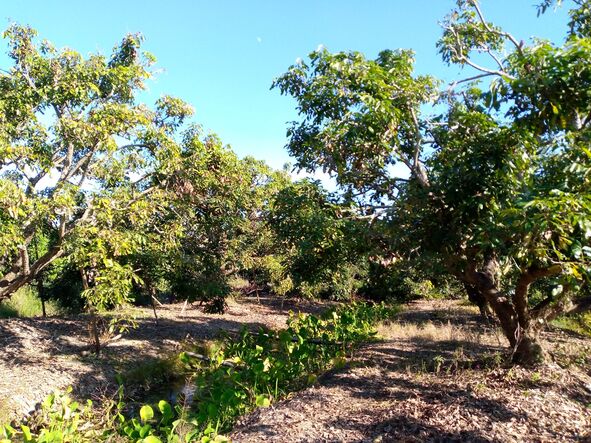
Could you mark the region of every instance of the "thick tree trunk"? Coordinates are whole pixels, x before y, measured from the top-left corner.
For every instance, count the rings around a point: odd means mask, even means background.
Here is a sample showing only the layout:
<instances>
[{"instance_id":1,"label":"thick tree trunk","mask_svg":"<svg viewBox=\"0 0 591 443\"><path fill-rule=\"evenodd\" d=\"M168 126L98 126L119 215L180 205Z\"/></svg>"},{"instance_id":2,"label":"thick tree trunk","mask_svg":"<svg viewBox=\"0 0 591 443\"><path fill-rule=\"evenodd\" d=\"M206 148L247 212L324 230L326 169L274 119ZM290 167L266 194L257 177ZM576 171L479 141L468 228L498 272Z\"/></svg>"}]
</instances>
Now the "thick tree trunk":
<instances>
[{"instance_id":1,"label":"thick tree trunk","mask_svg":"<svg viewBox=\"0 0 591 443\"><path fill-rule=\"evenodd\" d=\"M26 258L27 263L23 263L25 260L22 255L15 261L10 271L0 278L0 301L10 298L16 291L27 284L31 283L39 274L44 269L52 262L63 254L63 250L60 246L56 246L48 251L38 259L30 266L28 262L28 255Z\"/></svg>"},{"instance_id":2,"label":"thick tree trunk","mask_svg":"<svg viewBox=\"0 0 591 443\"><path fill-rule=\"evenodd\" d=\"M514 294L511 299L505 294L500 291L495 277L496 261L493 254L485 261L482 271L477 271L474 264L468 267L465 276L465 283L479 292L489 304L500 322L501 327L513 350L513 362L528 366L535 365L543 362L545 358L545 353L538 340L539 319L543 320L542 309L529 309L528 304L528 293L530 285L538 279L559 274L561 270L561 266L553 266L546 268L530 268L523 271L517 282Z\"/></svg>"},{"instance_id":3,"label":"thick tree trunk","mask_svg":"<svg viewBox=\"0 0 591 443\"><path fill-rule=\"evenodd\" d=\"M518 321L518 317L514 307L510 300L498 289L495 276L492 271L495 266L491 263L485 263L484 271L477 271L476 263L472 263L468 268L465 275L465 283L473 287L486 301L489 304L499 321L504 334L508 340L511 347L513 348L517 345L520 329ZM493 255L487 260L490 261L496 261Z\"/></svg>"}]
</instances>

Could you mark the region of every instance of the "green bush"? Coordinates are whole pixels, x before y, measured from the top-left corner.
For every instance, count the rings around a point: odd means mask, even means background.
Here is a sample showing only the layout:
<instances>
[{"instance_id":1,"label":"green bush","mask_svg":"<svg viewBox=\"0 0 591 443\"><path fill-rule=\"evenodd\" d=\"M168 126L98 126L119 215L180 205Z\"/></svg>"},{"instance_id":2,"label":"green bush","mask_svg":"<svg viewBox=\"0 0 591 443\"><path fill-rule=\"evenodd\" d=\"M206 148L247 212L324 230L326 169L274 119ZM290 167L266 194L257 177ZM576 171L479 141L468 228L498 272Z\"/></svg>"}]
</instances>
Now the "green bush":
<instances>
[{"instance_id":1,"label":"green bush","mask_svg":"<svg viewBox=\"0 0 591 443\"><path fill-rule=\"evenodd\" d=\"M436 279L403 261L397 261L390 263L370 262L365 283L360 290L361 294L374 301L388 301L400 303L418 299L433 299L456 298L466 293L455 280L441 277ZM435 272L434 275L441 275Z\"/></svg>"},{"instance_id":2,"label":"green bush","mask_svg":"<svg viewBox=\"0 0 591 443\"><path fill-rule=\"evenodd\" d=\"M82 294L84 290L80 271L74 264L62 259L58 259L50 265L44 273L44 282L47 298L56 302L61 308L69 313L78 313L83 311L86 301Z\"/></svg>"}]
</instances>

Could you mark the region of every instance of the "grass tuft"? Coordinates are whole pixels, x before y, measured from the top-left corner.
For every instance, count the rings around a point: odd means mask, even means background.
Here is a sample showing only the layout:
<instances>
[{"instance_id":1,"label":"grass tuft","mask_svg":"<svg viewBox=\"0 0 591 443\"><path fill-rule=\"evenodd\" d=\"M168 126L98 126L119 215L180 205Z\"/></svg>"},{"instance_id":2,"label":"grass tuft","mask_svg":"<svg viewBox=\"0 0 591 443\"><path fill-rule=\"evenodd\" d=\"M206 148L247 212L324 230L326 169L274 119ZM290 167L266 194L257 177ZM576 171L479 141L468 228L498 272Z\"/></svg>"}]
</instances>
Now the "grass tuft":
<instances>
[{"instance_id":1,"label":"grass tuft","mask_svg":"<svg viewBox=\"0 0 591 443\"><path fill-rule=\"evenodd\" d=\"M591 338L591 312L589 312L584 314L572 316L565 316L559 317L552 321L552 325L560 329L576 333L576 334L590 338Z\"/></svg>"}]
</instances>

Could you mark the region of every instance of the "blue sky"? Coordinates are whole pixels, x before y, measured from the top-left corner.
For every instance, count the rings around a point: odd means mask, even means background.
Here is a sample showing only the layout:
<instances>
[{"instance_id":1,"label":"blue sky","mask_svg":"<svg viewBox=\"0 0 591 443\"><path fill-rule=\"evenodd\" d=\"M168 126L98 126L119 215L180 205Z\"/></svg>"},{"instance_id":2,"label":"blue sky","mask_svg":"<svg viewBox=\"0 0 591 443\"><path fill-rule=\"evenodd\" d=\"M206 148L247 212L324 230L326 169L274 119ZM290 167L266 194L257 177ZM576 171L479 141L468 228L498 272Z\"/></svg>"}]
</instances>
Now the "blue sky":
<instances>
[{"instance_id":1,"label":"blue sky","mask_svg":"<svg viewBox=\"0 0 591 443\"><path fill-rule=\"evenodd\" d=\"M149 91L141 98L150 103L162 94L177 95L195 107L197 121L209 131L215 132L241 156L252 155L278 168L290 159L284 149L286 122L297 119L293 100L269 89L273 79L285 71L299 57L304 58L321 43L331 51L358 50L373 58L381 49L413 48L417 55L417 71L452 80L459 70L444 67L434 46L441 33L438 23L456 2L449 0L319 0L315 1L259 0L170 0L166 2L153 0L104 0L100 1L48 0L0 0L0 18L4 19L3 28L12 21L30 25L58 47L68 46L84 54L95 52L107 53L128 32L141 32L145 38L144 48L156 55L161 72L149 84ZM496 22L520 39L527 40L534 35L555 40L561 39L566 29L567 15L564 8L537 18L533 0L481 0L481 5L488 19ZM3 53L0 57L0 66L6 68L10 63Z\"/></svg>"}]
</instances>

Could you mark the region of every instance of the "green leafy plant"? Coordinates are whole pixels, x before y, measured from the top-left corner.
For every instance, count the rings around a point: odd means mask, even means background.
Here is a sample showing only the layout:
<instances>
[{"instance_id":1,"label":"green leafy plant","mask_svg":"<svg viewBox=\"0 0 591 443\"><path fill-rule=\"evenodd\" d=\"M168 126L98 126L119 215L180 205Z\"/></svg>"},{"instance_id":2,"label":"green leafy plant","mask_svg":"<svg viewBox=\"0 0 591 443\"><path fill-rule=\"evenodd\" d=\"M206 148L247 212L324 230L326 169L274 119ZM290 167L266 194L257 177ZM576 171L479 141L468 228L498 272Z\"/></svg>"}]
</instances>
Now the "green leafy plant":
<instances>
[{"instance_id":1,"label":"green leafy plant","mask_svg":"<svg viewBox=\"0 0 591 443\"><path fill-rule=\"evenodd\" d=\"M135 415L126 417L121 389L118 403L112 400L97 410L89 400L84 406L70 399L69 392L51 395L44 401L40 411L20 424L0 426L0 443L21 441L38 443L61 442L87 442L108 440L120 436L130 441L143 443L220 442L228 441L222 434L228 430L237 417L257 407L267 407L290 392L315 382L317 375L331 367L342 367L348 355L356 345L375 336L377 323L390 318L398 312L397 308L381 304L371 305L359 303L353 303L325 312L322 316L291 314L286 329L278 331L260 330L254 333L245 329L236 336L227 335L217 346L211 346L208 356L185 352L178 357L188 372L195 391L189 405L172 405L163 399L154 405L142 405Z\"/></svg>"}]
</instances>

